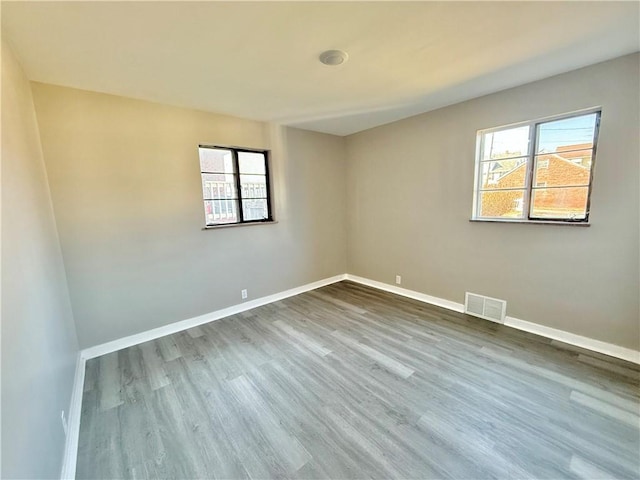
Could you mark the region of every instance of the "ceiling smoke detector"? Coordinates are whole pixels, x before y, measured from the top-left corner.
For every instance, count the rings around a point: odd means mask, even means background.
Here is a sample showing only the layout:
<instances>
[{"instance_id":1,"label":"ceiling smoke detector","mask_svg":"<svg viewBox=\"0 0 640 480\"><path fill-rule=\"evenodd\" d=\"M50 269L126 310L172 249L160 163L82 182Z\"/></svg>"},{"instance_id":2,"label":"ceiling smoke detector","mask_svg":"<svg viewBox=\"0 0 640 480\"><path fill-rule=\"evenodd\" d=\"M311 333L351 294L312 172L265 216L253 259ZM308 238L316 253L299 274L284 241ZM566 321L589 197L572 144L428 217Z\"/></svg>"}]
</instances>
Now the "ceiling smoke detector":
<instances>
[{"instance_id":1,"label":"ceiling smoke detector","mask_svg":"<svg viewBox=\"0 0 640 480\"><path fill-rule=\"evenodd\" d=\"M345 63L348 59L348 55L346 52L339 50L328 50L320 54L319 59L323 64L331 66L336 66Z\"/></svg>"}]
</instances>

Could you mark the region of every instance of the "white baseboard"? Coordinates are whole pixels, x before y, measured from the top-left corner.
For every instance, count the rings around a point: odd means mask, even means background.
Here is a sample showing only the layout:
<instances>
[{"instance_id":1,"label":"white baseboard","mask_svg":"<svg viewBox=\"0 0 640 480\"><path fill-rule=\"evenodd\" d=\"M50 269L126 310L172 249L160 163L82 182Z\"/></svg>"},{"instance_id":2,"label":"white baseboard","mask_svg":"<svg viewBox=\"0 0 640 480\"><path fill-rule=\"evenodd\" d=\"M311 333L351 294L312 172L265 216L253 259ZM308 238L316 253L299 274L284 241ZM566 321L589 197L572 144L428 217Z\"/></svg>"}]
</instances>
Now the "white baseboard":
<instances>
[{"instance_id":1,"label":"white baseboard","mask_svg":"<svg viewBox=\"0 0 640 480\"><path fill-rule=\"evenodd\" d=\"M635 350L572 333L508 316L505 319L505 325L520 330L535 334L572 345L618 358L640 365L640 352Z\"/></svg>"},{"instance_id":2,"label":"white baseboard","mask_svg":"<svg viewBox=\"0 0 640 480\"><path fill-rule=\"evenodd\" d=\"M410 290L393 285L350 274L346 274L346 279L358 283L413 299L441 307L461 313L464 312L464 305L459 303L421 293L416 291Z\"/></svg>"},{"instance_id":3,"label":"white baseboard","mask_svg":"<svg viewBox=\"0 0 640 480\"><path fill-rule=\"evenodd\" d=\"M68 414L67 431L61 475L61 479L68 480L75 478L79 436L80 428L80 423L85 372L85 359L80 352L77 357L73 387Z\"/></svg>"},{"instance_id":4,"label":"white baseboard","mask_svg":"<svg viewBox=\"0 0 640 480\"><path fill-rule=\"evenodd\" d=\"M86 360L171 334L261 306L331 284L346 279L346 274L341 274L284 291L189 319L177 322L82 350L78 356L68 418L68 427L61 476L62 480L75 479L79 439L81 412Z\"/></svg>"},{"instance_id":5,"label":"white baseboard","mask_svg":"<svg viewBox=\"0 0 640 480\"><path fill-rule=\"evenodd\" d=\"M635 350L593 339L550 327L508 316L505 319L504 325L517 329L545 337L628 361L640 365L640 352ZM355 275L347 274L346 279L358 283L420 301L462 313L465 305L459 303L392 285L361 277Z\"/></svg>"},{"instance_id":6,"label":"white baseboard","mask_svg":"<svg viewBox=\"0 0 640 480\"><path fill-rule=\"evenodd\" d=\"M464 312L464 305L459 303L377 281L349 274L341 274L278 293L236 305L213 312L160 327L82 350L78 357L69 412L68 432L65 447L61 478L65 480L75 478L80 424L81 409L86 360L184 330L296 295L344 280L348 280L458 312ZM575 334L507 316L504 322L507 326L622 359L635 363L640 365L640 352Z\"/></svg>"},{"instance_id":7,"label":"white baseboard","mask_svg":"<svg viewBox=\"0 0 640 480\"><path fill-rule=\"evenodd\" d=\"M281 292L249 301L195 317L177 322L112 341L84 349L81 353L85 360L117 351L132 346L172 334L219 319L242 312L315 289L344 280L347 274L341 274Z\"/></svg>"}]
</instances>

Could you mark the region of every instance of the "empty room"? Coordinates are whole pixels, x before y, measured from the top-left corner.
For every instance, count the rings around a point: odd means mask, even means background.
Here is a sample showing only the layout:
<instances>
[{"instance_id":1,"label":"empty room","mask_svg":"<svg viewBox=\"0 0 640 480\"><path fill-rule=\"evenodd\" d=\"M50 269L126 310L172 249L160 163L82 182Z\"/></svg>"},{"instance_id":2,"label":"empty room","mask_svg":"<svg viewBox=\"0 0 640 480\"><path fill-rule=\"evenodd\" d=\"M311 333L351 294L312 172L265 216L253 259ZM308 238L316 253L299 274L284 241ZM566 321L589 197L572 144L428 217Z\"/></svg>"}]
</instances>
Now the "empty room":
<instances>
[{"instance_id":1,"label":"empty room","mask_svg":"<svg viewBox=\"0 0 640 480\"><path fill-rule=\"evenodd\" d=\"M640 479L640 2L432 2L2 1L1 108L1 478L6 479Z\"/></svg>"}]
</instances>

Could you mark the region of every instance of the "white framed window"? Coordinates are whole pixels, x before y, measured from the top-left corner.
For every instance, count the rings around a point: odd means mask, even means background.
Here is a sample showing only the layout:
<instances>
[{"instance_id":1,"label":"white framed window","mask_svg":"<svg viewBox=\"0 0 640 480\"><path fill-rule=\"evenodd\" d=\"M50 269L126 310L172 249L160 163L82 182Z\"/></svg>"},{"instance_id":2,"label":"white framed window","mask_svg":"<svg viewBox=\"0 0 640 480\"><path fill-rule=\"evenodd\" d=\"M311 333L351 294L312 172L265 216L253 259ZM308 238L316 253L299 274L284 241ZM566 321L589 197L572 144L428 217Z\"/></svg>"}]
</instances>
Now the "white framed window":
<instances>
[{"instance_id":1,"label":"white framed window","mask_svg":"<svg viewBox=\"0 0 640 480\"><path fill-rule=\"evenodd\" d=\"M477 140L472 220L530 222L587 223L589 218L590 197L601 111L597 108L506 126L477 131Z\"/></svg>"}]
</instances>

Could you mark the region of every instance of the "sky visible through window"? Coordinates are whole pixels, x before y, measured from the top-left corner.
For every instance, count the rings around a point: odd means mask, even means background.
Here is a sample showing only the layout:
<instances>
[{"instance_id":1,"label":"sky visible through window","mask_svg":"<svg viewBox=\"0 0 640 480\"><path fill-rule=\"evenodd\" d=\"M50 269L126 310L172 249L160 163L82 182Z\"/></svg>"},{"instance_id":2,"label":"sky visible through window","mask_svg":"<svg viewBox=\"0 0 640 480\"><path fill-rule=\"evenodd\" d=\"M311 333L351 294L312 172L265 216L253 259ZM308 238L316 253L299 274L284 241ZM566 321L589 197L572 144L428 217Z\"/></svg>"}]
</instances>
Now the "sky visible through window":
<instances>
[{"instance_id":1,"label":"sky visible through window","mask_svg":"<svg viewBox=\"0 0 640 480\"><path fill-rule=\"evenodd\" d=\"M560 146L592 143L597 115L595 114L580 116L552 122L545 123L539 126L538 151L553 152Z\"/></svg>"},{"instance_id":2,"label":"sky visible through window","mask_svg":"<svg viewBox=\"0 0 640 480\"><path fill-rule=\"evenodd\" d=\"M537 143L537 153L544 152L554 152L558 147L591 143L593 139L595 124L597 116L595 113L541 124L539 128ZM485 152L484 160L528 155L529 126L522 126L485 135Z\"/></svg>"}]
</instances>

